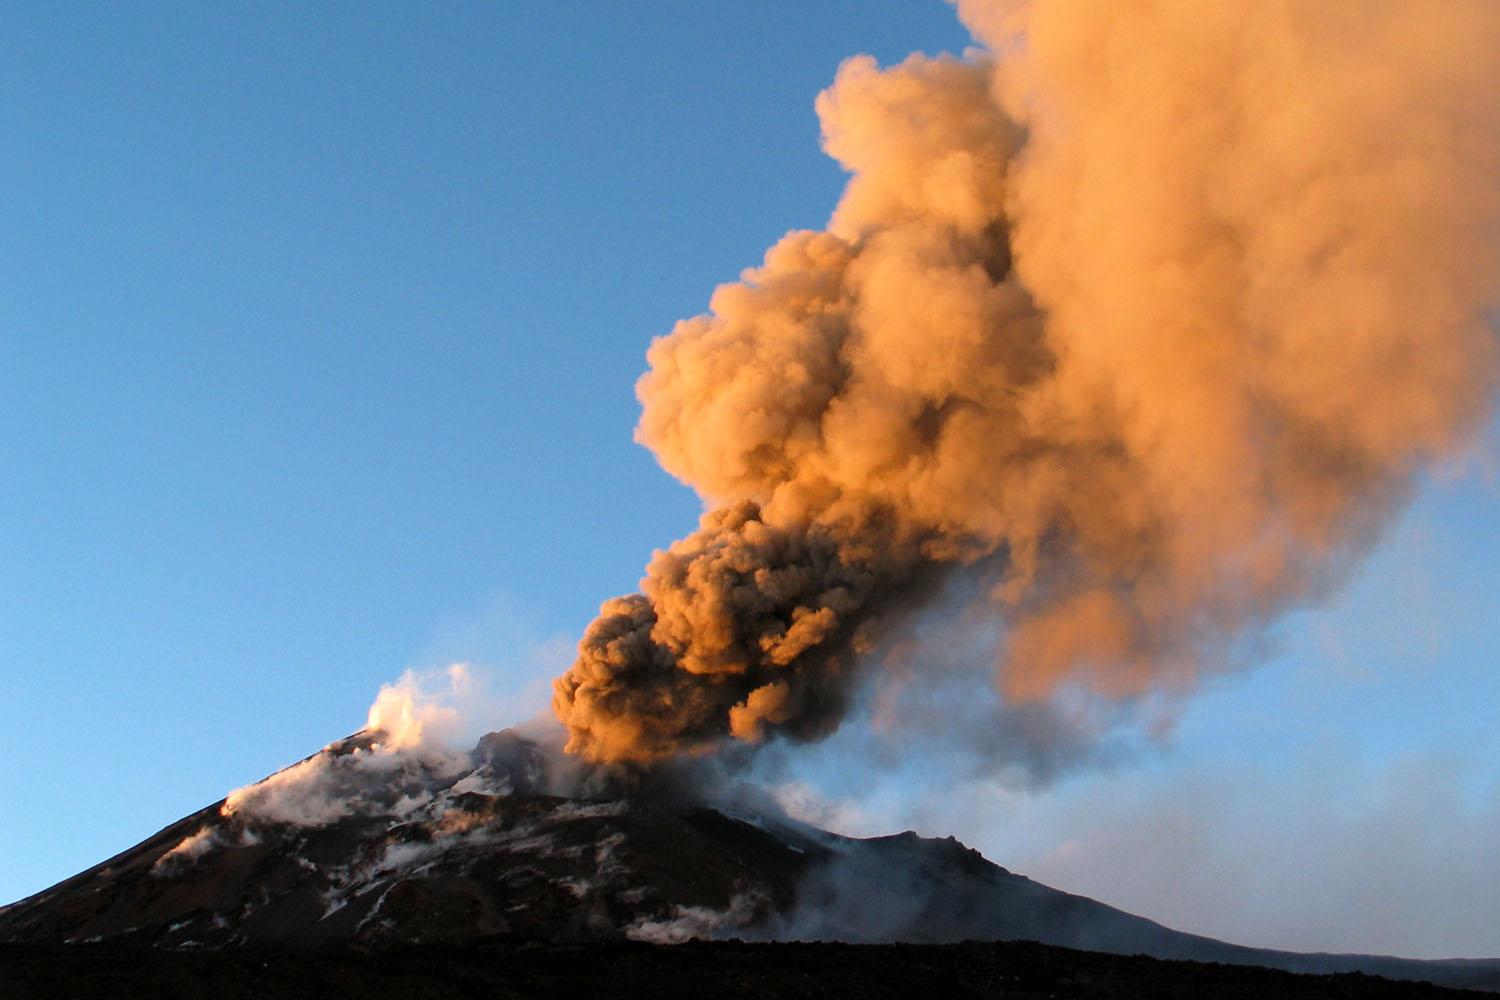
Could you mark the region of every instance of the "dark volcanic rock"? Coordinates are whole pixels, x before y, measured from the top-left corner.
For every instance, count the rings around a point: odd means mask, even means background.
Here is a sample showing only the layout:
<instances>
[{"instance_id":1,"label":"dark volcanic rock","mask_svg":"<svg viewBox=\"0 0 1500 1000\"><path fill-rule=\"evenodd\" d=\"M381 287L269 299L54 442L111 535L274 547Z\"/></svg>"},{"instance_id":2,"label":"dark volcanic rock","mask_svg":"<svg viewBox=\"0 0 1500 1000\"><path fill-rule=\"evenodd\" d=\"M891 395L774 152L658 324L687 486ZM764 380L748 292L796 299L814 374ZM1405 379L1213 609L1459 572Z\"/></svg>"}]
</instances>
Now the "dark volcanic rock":
<instances>
[{"instance_id":1,"label":"dark volcanic rock","mask_svg":"<svg viewBox=\"0 0 1500 1000\"><path fill-rule=\"evenodd\" d=\"M335 811L318 792L279 802L261 811L216 803L87 872L0 912L0 940L88 942L119 941L177 948L271 943L303 947L342 943L462 942L500 933L554 941L673 935L674 921L685 919L697 930L714 914L736 912L751 916L787 909L810 860L829 850L809 840L785 839L701 807L662 808L650 801L572 799L548 794L545 760L535 747L508 734L491 734L459 769L423 762L361 774L338 771L338 763L366 750L369 741L351 738L314 756L313 783L327 781L346 797ZM313 817L316 822L287 822L291 812Z\"/></svg>"},{"instance_id":2,"label":"dark volcanic rock","mask_svg":"<svg viewBox=\"0 0 1500 1000\"><path fill-rule=\"evenodd\" d=\"M357 998L362 1000L579 997L854 998L869 1000L920 997L1031 1000L1151 997L1157 1000L1420 1000L1471 997L1471 993L1362 975L1300 975L1254 967L1174 961L1067 950L1033 943L971 943L947 945L752 944L737 942L696 942L669 947L622 942L559 945L496 940L464 946L436 945L395 948L372 953L337 949L303 952L264 948L179 952L114 945L0 945L0 995L10 1000L113 1000L121 996L230 1000Z\"/></svg>"},{"instance_id":3,"label":"dark volcanic rock","mask_svg":"<svg viewBox=\"0 0 1500 1000\"><path fill-rule=\"evenodd\" d=\"M730 815L680 793L621 794L586 776L561 777L558 764L538 746L508 732L488 735L466 756L383 750L376 734L360 733L169 827L141 844L47 891L0 910L0 941L150 946L177 951L257 947L390 949L493 941L674 943L693 938L873 942L1037 941L1071 948L1327 973L1357 971L1500 990L1500 962L1432 963L1366 956L1304 955L1244 948L1177 931L1008 872L952 839L932 840L909 834L863 840L840 837L778 816Z\"/></svg>"}]
</instances>

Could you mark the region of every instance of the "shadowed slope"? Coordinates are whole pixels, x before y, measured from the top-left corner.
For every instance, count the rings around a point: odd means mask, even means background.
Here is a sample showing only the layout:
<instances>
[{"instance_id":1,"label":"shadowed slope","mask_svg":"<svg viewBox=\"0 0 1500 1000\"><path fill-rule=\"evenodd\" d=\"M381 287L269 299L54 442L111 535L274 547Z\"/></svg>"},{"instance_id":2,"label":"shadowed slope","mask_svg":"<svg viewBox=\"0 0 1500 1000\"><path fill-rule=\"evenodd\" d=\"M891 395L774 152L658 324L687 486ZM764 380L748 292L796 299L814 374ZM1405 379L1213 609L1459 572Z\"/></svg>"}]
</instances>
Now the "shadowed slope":
<instances>
[{"instance_id":1,"label":"shadowed slope","mask_svg":"<svg viewBox=\"0 0 1500 1000\"><path fill-rule=\"evenodd\" d=\"M1247 948L1177 931L1011 873L954 840L901 835L863 840L834 835L779 816L729 813L679 793L577 797L590 782L562 781L558 763L538 746L509 732L488 735L466 756L425 758L380 752L377 734L359 734L177 823L97 867L0 911L0 941L41 943L116 942L172 949L274 946L392 948L431 943L466 944L497 937L551 942L640 940L667 944L697 938L937 943L967 940L1031 940L1080 949L1322 972L1355 971L1500 990L1500 962L1425 962L1366 956L1306 955Z\"/></svg>"}]
</instances>

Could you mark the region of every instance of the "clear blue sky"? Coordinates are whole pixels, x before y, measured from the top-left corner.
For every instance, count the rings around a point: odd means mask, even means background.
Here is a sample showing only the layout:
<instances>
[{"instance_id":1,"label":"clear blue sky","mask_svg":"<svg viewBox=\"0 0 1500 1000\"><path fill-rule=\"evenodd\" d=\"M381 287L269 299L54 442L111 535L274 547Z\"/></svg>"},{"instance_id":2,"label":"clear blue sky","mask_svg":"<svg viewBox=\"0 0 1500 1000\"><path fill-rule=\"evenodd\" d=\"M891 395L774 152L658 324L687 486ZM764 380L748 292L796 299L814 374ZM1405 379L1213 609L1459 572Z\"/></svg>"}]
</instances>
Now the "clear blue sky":
<instances>
[{"instance_id":1,"label":"clear blue sky","mask_svg":"<svg viewBox=\"0 0 1500 1000\"><path fill-rule=\"evenodd\" d=\"M644 348L790 228L822 225L843 181L819 150L812 101L845 56L962 49L968 37L938 0L617 4L519 0L492 5L35 5L10 11L0 48L0 476L0 902L41 889L360 725L377 687L407 668L463 658L501 665L514 649L576 635L604 597L633 589L648 552L691 527L698 503L630 442ZM1172 741L1150 759L1019 800L998 792L955 813L913 814L904 777L827 793L867 799L863 823L917 823L975 840L999 861L1196 928L1297 945L1317 935L1274 920L1240 926L1202 901L1109 880L1107 859L1140 849L1096 830L1089 863L1064 864L1060 829L1137 829L1124 788L1169 797L1205 781L1241 808L1257 782L1311 789L1312 758L1371 776L1339 802L1352 816L1374 815L1410 760L1462 785L1462 821L1500 841L1500 708L1496 488L1479 475L1429 489L1343 603L1287 623L1275 662L1188 705ZM1397 916L1391 942L1429 946Z\"/></svg>"}]
</instances>

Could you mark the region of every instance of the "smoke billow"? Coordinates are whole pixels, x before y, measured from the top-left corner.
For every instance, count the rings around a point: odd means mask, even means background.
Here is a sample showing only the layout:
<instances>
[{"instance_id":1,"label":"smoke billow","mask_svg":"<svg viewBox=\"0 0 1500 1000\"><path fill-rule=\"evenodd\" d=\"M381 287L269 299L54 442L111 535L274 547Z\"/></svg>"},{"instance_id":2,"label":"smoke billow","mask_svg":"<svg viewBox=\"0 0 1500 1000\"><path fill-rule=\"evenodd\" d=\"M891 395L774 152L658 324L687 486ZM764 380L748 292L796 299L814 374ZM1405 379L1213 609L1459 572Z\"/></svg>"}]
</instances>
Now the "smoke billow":
<instances>
[{"instance_id":1,"label":"smoke billow","mask_svg":"<svg viewBox=\"0 0 1500 1000\"><path fill-rule=\"evenodd\" d=\"M825 232L790 232L753 268L650 348L637 438L710 506L698 530L652 558L640 593L606 602L554 694L573 751L599 761L650 761L776 734L807 740L834 730L851 696L861 651L930 595L945 572L983 562L993 583L977 598L1002 628L997 683L1011 702L1041 699L1068 684L1116 698L1186 684L1271 617L1322 592L1371 541L1424 463L1459 446L1486 414L1498 375L1493 317L1500 290L1500 6L1484 0L1376 0L1355 6L1288 0L1259 4L958 0L959 15L986 47L960 58L916 56L885 70L866 57L849 60L817 103L825 148L852 176Z\"/></svg>"}]
</instances>

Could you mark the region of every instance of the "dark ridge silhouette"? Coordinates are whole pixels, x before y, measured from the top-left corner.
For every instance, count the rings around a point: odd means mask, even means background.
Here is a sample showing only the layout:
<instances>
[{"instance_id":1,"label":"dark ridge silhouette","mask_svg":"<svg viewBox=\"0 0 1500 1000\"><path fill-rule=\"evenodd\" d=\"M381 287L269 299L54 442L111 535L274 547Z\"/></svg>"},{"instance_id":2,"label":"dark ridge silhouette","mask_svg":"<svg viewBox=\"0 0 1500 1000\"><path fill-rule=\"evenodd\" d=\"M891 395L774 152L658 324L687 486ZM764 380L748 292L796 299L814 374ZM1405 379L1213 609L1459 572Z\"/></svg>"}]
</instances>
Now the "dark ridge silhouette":
<instances>
[{"instance_id":1,"label":"dark ridge silhouette","mask_svg":"<svg viewBox=\"0 0 1500 1000\"><path fill-rule=\"evenodd\" d=\"M1073 949L1324 974L1357 973L1500 991L1500 961L1422 961L1378 956L1303 954L1244 947L1181 932L1010 872L953 839L928 839L909 833L870 839L846 838L775 815L674 792L597 795L601 783L561 775L562 764L535 744L508 732L486 736L468 755L438 759L381 752L375 734L360 734L326 749L241 795L196 812L110 860L0 911L0 941L35 946L5 954L31 969L62 944L85 945L83 963L104 963L124 945L177 954L267 948L332 951L316 961L321 975L349 978L349 949L372 953L439 945L464 948L504 939L512 962L522 941L555 950L569 943L677 943L693 939L939 944L967 941L1031 941ZM153 974L175 975L192 961L182 957L154 959ZM222 972L243 959L207 960ZM675 967L675 958L631 959Z\"/></svg>"}]
</instances>

